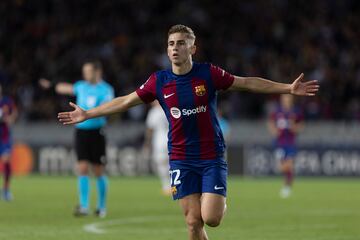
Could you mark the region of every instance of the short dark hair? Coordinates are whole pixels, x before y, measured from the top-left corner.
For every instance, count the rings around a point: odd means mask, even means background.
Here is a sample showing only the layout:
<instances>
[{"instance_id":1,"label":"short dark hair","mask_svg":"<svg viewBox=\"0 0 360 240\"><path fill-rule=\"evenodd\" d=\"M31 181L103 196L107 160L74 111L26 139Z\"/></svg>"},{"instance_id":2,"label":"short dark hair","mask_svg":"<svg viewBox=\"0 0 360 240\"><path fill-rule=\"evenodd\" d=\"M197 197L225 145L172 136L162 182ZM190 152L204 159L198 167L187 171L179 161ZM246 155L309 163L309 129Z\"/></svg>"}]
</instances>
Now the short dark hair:
<instances>
[{"instance_id":1,"label":"short dark hair","mask_svg":"<svg viewBox=\"0 0 360 240\"><path fill-rule=\"evenodd\" d=\"M178 25L173 25L169 30L168 32L168 36L175 33L186 33L190 39L195 40L196 38L196 37L193 30L189 27L181 24L176 24Z\"/></svg>"},{"instance_id":2,"label":"short dark hair","mask_svg":"<svg viewBox=\"0 0 360 240\"><path fill-rule=\"evenodd\" d=\"M83 65L87 64L91 64L93 66L95 70L99 70L102 71L103 69L102 63L98 60L86 60L83 64Z\"/></svg>"}]
</instances>

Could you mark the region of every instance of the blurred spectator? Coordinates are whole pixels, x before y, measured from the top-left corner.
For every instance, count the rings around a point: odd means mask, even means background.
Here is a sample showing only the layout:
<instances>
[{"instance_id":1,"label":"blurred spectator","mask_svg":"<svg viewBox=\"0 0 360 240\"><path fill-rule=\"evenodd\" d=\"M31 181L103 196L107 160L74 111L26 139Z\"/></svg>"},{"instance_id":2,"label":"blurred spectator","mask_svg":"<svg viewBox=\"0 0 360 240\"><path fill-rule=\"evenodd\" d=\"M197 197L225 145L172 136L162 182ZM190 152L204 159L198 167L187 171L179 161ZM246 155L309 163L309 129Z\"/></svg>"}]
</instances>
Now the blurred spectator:
<instances>
[{"instance_id":1,"label":"blurred spectator","mask_svg":"<svg viewBox=\"0 0 360 240\"><path fill-rule=\"evenodd\" d=\"M257 75L284 82L290 81L303 71L308 79L320 79L322 89L318 97L302 99L306 117L313 119L359 119L360 115L360 2L355 0L329 1L325 0L313 1L262 0L242 2L237 0L220 2L212 0L186 1L94 0L61 1L57 0L17 0L15 1L0 1L0 14L2 18L0 25L0 80L17 100L22 114L21 118L25 121L39 119L55 119L56 112L67 107L68 99L43 92L37 87L37 82L40 77L72 82L80 78L81 74L78 70L86 58L99 58L104 64L105 79L114 86L118 95L126 93L145 81L153 71L169 66L165 55L167 31L172 24L181 23L190 25L197 35L198 50L195 60L212 62L237 75ZM231 111L228 116L232 118L260 118L266 115L266 104L272 97L240 93L229 96L225 95L223 101L229 104ZM143 116L143 114L122 114L122 117Z\"/></svg>"}]
</instances>

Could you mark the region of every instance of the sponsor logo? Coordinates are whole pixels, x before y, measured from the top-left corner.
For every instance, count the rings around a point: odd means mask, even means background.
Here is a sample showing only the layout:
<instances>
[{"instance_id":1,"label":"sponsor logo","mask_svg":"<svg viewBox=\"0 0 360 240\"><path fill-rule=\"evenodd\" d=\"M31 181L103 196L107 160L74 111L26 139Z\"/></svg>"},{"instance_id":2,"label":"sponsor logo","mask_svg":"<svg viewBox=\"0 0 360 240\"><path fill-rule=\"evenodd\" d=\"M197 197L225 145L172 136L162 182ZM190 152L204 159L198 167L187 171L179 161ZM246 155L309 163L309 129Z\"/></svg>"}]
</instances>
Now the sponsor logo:
<instances>
[{"instance_id":1,"label":"sponsor logo","mask_svg":"<svg viewBox=\"0 0 360 240\"><path fill-rule=\"evenodd\" d=\"M174 95L176 93L172 93L167 95L165 93L164 95L165 100L166 99Z\"/></svg>"},{"instance_id":2,"label":"sponsor logo","mask_svg":"<svg viewBox=\"0 0 360 240\"><path fill-rule=\"evenodd\" d=\"M214 188L216 190L221 190L225 188L223 187L218 187L216 184Z\"/></svg>"},{"instance_id":3,"label":"sponsor logo","mask_svg":"<svg viewBox=\"0 0 360 240\"><path fill-rule=\"evenodd\" d=\"M180 118L181 117L181 113L180 109L176 108L177 107L172 107L170 110L171 115L176 119Z\"/></svg>"},{"instance_id":4,"label":"sponsor logo","mask_svg":"<svg viewBox=\"0 0 360 240\"><path fill-rule=\"evenodd\" d=\"M187 116L189 116L195 114L206 112L207 108L206 106L201 106L197 107L193 109L183 109L182 111L182 115Z\"/></svg>"},{"instance_id":5,"label":"sponsor logo","mask_svg":"<svg viewBox=\"0 0 360 240\"><path fill-rule=\"evenodd\" d=\"M171 115L176 119L180 118L182 114L184 116L189 116L194 114L203 113L207 111L207 106L202 106L204 105L200 106L199 106L193 109L182 109L180 112L180 109L175 107L172 107L170 110Z\"/></svg>"},{"instance_id":6,"label":"sponsor logo","mask_svg":"<svg viewBox=\"0 0 360 240\"><path fill-rule=\"evenodd\" d=\"M198 96L204 96L206 92L205 85L198 85L200 86L195 86L195 94Z\"/></svg>"}]
</instances>

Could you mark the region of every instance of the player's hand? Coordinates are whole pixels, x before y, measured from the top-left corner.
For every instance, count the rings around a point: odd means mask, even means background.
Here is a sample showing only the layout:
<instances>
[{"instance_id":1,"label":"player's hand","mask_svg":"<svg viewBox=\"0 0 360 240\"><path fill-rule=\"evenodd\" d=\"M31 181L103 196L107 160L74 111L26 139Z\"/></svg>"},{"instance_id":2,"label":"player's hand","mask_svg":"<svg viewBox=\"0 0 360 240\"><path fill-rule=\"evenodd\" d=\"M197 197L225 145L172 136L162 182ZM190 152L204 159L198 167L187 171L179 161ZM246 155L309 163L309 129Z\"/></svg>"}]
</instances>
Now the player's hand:
<instances>
[{"instance_id":1,"label":"player's hand","mask_svg":"<svg viewBox=\"0 0 360 240\"><path fill-rule=\"evenodd\" d=\"M39 79L38 84L44 89L49 89L52 85L52 83L48 80L44 78L40 78L42 79Z\"/></svg>"},{"instance_id":2,"label":"player's hand","mask_svg":"<svg viewBox=\"0 0 360 240\"><path fill-rule=\"evenodd\" d=\"M302 82L304 75L302 72L297 79L291 84L291 91L290 93L294 95L305 96L315 96L319 89L319 85L317 80L313 80L305 82Z\"/></svg>"},{"instance_id":3,"label":"player's hand","mask_svg":"<svg viewBox=\"0 0 360 240\"><path fill-rule=\"evenodd\" d=\"M87 116L86 111L85 111L74 103L70 102L69 104L74 108L74 111L68 112L62 112L58 114L58 120L65 125L75 124L83 121L87 119Z\"/></svg>"}]
</instances>

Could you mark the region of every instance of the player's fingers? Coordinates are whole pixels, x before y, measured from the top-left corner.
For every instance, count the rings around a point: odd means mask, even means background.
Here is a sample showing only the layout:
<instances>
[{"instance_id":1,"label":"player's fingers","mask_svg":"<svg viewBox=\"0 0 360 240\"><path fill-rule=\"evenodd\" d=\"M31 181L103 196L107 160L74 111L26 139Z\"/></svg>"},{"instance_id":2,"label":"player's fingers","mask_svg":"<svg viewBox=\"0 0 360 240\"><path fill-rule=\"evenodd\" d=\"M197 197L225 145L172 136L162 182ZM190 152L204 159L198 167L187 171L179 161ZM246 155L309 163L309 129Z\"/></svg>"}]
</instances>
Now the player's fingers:
<instances>
[{"instance_id":1,"label":"player's fingers","mask_svg":"<svg viewBox=\"0 0 360 240\"><path fill-rule=\"evenodd\" d=\"M58 121L62 122L66 121L70 121L74 120L70 117L60 117L59 116Z\"/></svg>"},{"instance_id":2,"label":"player's fingers","mask_svg":"<svg viewBox=\"0 0 360 240\"><path fill-rule=\"evenodd\" d=\"M62 112L58 113L58 118L63 117L69 117L70 115L70 113L68 112Z\"/></svg>"},{"instance_id":3,"label":"player's fingers","mask_svg":"<svg viewBox=\"0 0 360 240\"><path fill-rule=\"evenodd\" d=\"M76 109L78 108L78 106L72 102L69 102L69 105Z\"/></svg>"},{"instance_id":4,"label":"player's fingers","mask_svg":"<svg viewBox=\"0 0 360 240\"><path fill-rule=\"evenodd\" d=\"M315 93L308 93L305 95L310 96L315 96Z\"/></svg>"},{"instance_id":5,"label":"player's fingers","mask_svg":"<svg viewBox=\"0 0 360 240\"><path fill-rule=\"evenodd\" d=\"M308 86L309 85L315 85L320 86L318 84L318 80L310 80L312 81L308 81L304 83L304 84Z\"/></svg>"},{"instance_id":6,"label":"player's fingers","mask_svg":"<svg viewBox=\"0 0 360 240\"><path fill-rule=\"evenodd\" d=\"M302 73L296 78L295 82L299 82L300 81L304 78L304 74Z\"/></svg>"},{"instance_id":7,"label":"player's fingers","mask_svg":"<svg viewBox=\"0 0 360 240\"><path fill-rule=\"evenodd\" d=\"M71 125L77 123L74 121L70 121L68 122L64 122L63 125Z\"/></svg>"}]
</instances>

